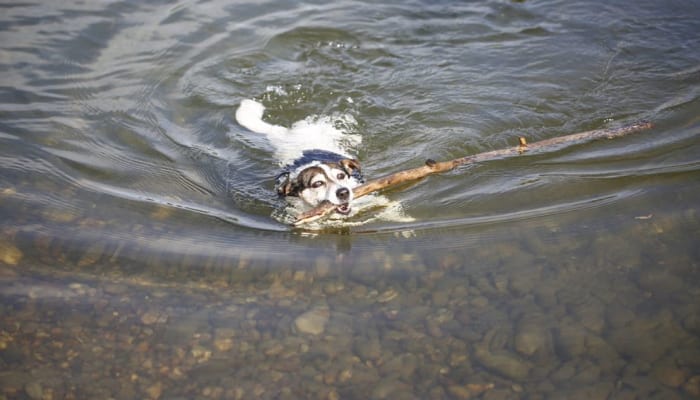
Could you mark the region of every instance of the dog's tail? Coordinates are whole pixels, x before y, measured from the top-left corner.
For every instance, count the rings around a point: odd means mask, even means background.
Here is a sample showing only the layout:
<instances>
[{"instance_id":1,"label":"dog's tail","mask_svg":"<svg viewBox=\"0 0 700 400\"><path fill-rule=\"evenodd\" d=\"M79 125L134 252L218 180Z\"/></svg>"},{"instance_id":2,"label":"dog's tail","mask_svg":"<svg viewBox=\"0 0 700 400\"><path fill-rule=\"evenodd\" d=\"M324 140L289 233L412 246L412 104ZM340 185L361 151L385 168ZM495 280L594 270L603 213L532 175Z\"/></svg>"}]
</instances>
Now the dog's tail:
<instances>
[{"instance_id":1,"label":"dog's tail","mask_svg":"<svg viewBox=\"0 0 700 400\"><path fill-rule=\"evenodd\" d=\"M256 101L248 99L244 99L241 103L235 114L235 118L240 125L254 132L270 136L279 135L283 135L288 132L288 129L284 127L267 123L262 119L265 108L262 104Z\"/></svg>"}]
</instances>

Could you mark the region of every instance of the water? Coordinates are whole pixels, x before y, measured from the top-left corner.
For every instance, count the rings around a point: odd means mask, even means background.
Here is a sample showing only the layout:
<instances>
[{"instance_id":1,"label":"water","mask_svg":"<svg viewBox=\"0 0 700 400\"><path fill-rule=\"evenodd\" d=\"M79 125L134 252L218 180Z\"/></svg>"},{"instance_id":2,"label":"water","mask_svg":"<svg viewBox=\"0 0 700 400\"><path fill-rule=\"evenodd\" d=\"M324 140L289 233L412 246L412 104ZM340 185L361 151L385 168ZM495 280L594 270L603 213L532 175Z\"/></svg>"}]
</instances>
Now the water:
<instances>
[{"instance_id":1,"label":"water","mask_svg":"<svg viewBox=\"0 0 700 400\"><path fill-rule=\"evenodd\" d=\"M343 1L331 3L144 2L140 1L6 3L0 16L0 387L5 398L487 398L696 398L700 391L699 251L700 157L700 6L691 2L557 2L517 1L374 3ZM363 137L357 153L369 178L420 165L428 158L442 160L509 146L521 135L536 140L648 119L657 125L652 131L610 141L595 142L463 168L385 193L389 200L398 201L414 222L377 219L319 231L290 228L273 217L285 205L271 190L279 169L270 144L235 123L234 110L247 97L265 103L269 122L286 126L308 117L342 120L335 128Z\"/></svg>"}]
</instances>

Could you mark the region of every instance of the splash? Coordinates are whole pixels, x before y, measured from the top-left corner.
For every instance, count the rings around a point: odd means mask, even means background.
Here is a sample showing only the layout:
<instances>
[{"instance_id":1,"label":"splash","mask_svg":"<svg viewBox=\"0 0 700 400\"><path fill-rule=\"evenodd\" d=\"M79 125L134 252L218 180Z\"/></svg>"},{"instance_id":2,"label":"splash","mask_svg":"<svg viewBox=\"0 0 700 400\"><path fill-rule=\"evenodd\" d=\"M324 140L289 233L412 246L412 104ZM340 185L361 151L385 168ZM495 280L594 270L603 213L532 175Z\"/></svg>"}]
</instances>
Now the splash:
<instances>
[{"instance_id":1,"label":"splash","mask_svg":"<svg viewBox=\"0 0 700 400\"><path fill-rule=\"evenodd\" d=\"M265 135L275 150L275 156L282 166L291 163L302 155L303 151L313 149L325 150L352 157L351 153L361 144L363 138L359 135L346 132L353 129L357 126L357 122L351 114L333 114L329 116L312 115L295 123L289 128L268 123L262 119L266 107L254 100L247 99L242 101L236 112L236 119L240 125L256 133Z\"/></svg>"}]
</instances>

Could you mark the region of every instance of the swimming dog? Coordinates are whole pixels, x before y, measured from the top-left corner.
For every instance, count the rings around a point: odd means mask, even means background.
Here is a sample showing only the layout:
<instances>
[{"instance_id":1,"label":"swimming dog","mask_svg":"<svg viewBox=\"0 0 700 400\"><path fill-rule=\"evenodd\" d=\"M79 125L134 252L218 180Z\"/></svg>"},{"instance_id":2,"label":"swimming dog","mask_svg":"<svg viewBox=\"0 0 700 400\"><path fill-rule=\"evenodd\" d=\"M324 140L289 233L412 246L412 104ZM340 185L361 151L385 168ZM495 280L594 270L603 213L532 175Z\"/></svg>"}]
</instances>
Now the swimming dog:
<instances>
[{"instance_id":1,"label":"swimming dog","mask_svg":"<svg viewBox=\"0 0 700 400\"><path fill-rule=\"evenodd\" d=\"M361 140L360 135L345 134L331 126L319 130L319 124L313 125L306 120L297 122L289 128L267 123L262 119L265 108L262 103L247 99L242 101L235 115L238 123L253 132L265 135L270 143L275 149L275 154L283 168L276 180L276 190L279 195L286 198L299 198L307 207L314 207L327 200L336 206L336 211L343 216L352 212L353 189L364 182L359 162L353 157L347 154L344 143L358 144Z\"/></svg>"}]
</instances>

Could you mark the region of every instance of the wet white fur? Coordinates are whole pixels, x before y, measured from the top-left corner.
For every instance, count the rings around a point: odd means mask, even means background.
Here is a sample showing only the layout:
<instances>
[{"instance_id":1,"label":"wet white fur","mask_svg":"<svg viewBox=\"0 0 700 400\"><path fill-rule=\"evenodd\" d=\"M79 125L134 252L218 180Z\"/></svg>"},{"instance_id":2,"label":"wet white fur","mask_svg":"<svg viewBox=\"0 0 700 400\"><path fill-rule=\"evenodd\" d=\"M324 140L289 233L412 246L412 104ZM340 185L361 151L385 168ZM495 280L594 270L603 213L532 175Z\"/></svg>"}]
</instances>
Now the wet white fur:
<instances>
[{"instance_id":1,"label":"wet white fur","mask_svg":"<svg viewBox=\"0 0 700 400\"><path fill-rule=\"evenodd\" d=\"M362 139L358 134L347 134L334 127L331 118L320 118L316 119L308 118L294 123L291 128L270 124L262 120L265 108L261 103L246 98L241 103L235 114L237 122L242 126L254 132L266 135L269 141L275 150L275 156L279 161L281 165L289 164L301 156L304 150L316 149L329 151L352 158L348 153L348 149L360 144Z\"/></svg>"}]
</instances>

